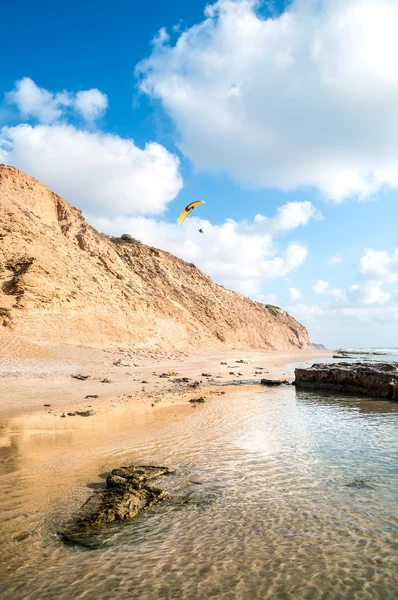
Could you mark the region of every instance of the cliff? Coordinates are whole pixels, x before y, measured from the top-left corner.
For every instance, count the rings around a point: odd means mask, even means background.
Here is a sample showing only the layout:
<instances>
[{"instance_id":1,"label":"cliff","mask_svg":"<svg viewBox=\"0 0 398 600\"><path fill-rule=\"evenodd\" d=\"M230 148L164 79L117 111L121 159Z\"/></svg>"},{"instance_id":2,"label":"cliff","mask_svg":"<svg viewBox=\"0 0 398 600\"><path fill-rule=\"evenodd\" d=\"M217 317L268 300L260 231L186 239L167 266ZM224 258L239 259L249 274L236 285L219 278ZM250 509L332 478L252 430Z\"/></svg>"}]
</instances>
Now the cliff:
<instances>
[{"instance_id":1,"label":"cliff","mask_svg":"<svg viewBox=\"0 0 398 600\"><path fill-rule=\"evenodd\" d=\"M226 347L294 350L307 349L310 345L306 329L283 310L252 301L237 293L224 289L195 267L166 252L145 245L131 238L114 240L98 232L85 221L81 212L41 183L12 167L0 165L0 325L0 336L17 336L25 341L79 344L131 343L136 346L187 351L195 349L214 349Z\"/></svg>"}]
</instances>

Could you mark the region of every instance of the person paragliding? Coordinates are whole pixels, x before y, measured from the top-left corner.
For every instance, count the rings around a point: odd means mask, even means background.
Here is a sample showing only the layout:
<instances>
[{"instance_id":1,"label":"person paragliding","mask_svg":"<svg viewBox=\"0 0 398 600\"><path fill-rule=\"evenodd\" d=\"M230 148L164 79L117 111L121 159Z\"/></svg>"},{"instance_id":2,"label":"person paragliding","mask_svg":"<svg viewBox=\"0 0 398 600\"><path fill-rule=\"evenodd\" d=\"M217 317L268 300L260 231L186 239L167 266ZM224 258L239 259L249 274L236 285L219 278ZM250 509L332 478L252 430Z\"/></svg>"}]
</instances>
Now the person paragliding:
<instances>
[{"instance_id":1,"label":"person paragliding","mask_svg":"<svg viewBox=\"0 0 398 600\"><path fill-rule=\"evenodd\" d=\"M204 233L203 229L199 228L198 231L199 233L204 234Z\"/></svg>"},{"instance_id":2,"label":"person paragliding","mask_svg":"<svg viewBox=\"0 0 398 600\"><path fill-rule=\"evenodd\" d=\"M194 201L186 206L181 213L178 219L178 224L181 225L189 214L198 206L201 204L204 204L204 201Z\"/></svg>"}]
</instances>

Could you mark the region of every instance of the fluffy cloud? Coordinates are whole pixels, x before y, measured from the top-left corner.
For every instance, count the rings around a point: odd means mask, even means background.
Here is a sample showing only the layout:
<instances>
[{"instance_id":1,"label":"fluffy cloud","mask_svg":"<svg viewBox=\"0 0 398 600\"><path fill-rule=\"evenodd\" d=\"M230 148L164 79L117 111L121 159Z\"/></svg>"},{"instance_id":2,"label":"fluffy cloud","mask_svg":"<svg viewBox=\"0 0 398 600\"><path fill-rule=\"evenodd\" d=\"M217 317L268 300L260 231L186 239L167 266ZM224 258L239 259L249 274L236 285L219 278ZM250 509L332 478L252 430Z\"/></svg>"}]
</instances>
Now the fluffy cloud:
<instances>
[{"instance_id":1,"label":"fluffy cloud","mask_svg":"<svg viewBox=\"0 0 398 600\"><path fill-rule=\"evenodd\" d=\"M277 233L290 231L302 225L306 225L311 219L321 219L322 217L321 213L308 201L302 202L290 202L278 208L276 216L272 219L260 214L255 216L254 224L263 227L267 226L270 231Z\"/></svg>"},{"instance_id":2,"label":"fluffy cloud","mask_svg":"<svg viewBox=\"0 0 398 600\"><path fill-rule=\"evenodd\" d=\"M205 20L180 34L175 44L171 44L165 30L158 36L151 56L139 64L136 71L143 92L159 100L176 125L181 149L200 169L225 171L241 181L258 186L274 186L286 191L301 186L314 186L333 200L340 201L350 196L365 197L376 192L386 185L398 188L398 63L396 59L398 51L398 6L396 0L294 0L280 16L267 18L258 13L259 0L220 0L206 9Z\"/></svg>"},{"instance_id":3,"label":"fluffy cloud","mask_svg":"<svg viewBox=\"0 0 398 600\"><path fill-rule=\"evenodd\" d=\"M320 296L319 303L314 305L298 304L290 306L288 310L298 319L309 328L313 338L323 340L332 347L345 346L350 347L385 346L396 346L396 323L398 319L398 291L391 286L398 281L398 250L392 255L385 251L378 251L371 249L366 249L358 264L356 283L349 286L346 292L339 289L330 289L329 283L320 279L313 287L313 291ZM390 291L385 291L382 287L390 283ZM297 300L291 295L292 301Z\"/></svg>"},{"instance_id":4,"label":"fluffy cloud","mask_svg":"<svg viewBox=\"0 0 398 600\"><path fill-rule=\"evenodd\" d=\"M369 347L375 347L396 346L396 333L398 322L398 306L328 306L297 304L287 307L290 313L308 328L312 341L324 343L330 348Z\"/></svg>"},{"instance_id":5,"label":"fluffy cloud","mask_svg":"<svg viewBox=\"0 0 398 600\"><path fill-rule=\"evenodd\" d=\"M390 283L398 281L398 248L391 257L386 251L378 251L371 249L365 249L365 255L361 258L359 270L362 277L368 279L375 280L379 280L383 282Z\"/></svg>"},{"instance_id":6,"label":"fluffy cloud","mask_svg":"<svg viewBox=\"0 0 398 600\"><path fill-rule=\"evenodd\" d=\"M338 288L330 289L328 282L322 280L318 280L316 284L313 287L313 291L317 294L326 294L332 296L337 299L344 301L346 296L342 290Z\"/></svg>"},{"instance_id":7,"label":"fluffy cloud","mask_svg":"<svg viewBox=\"0 0 398 600\"><path fill-rule=\"evenodd\" d=\"M45 89L38 87L32 79L25 77L15 83L15 88L10 92L6 93L6 99L8 103L16 105L23 118L29 119L32 118L37 119L40 123L49 124L58 120L66 114L75 111L88 121L94 121L102 116L105 112L108 105L107 95L96 89L92 89L79 92L75 94L70 92L65 91L57 93L53 93Z\"/></svg>"},{"instance_id":8,"label":"fluffy cloud","mask_svg":"<svg viewBox=\"0 0 398 600\"><path fill-rule=\"evenodd\" d=\"M0 132L0 162L14 165L43 181L50 187L80 208L93 214L121 215L138 214L158 214L164 210L168 202L174 198L182 187L178 159L158 143L148 143L143 150L138 148L133 141L104 133L79 130L72 126L62 124L30 126L26 123L15 127L4 127Z\"/></svg>"},{"instance_id":9,"label":"fluffy cloud","mask_svg":"<svg viewBox=\"0 0 398 600\"><path fill-rule=\"evenodd\" d=\"M279 249L275 242L275 231L283 232L284 228L280 226L280 210L273 219L256 217L253 222L239 222L229 219L221 225L214 225L197 217L189 217L181 228L175 224L145 218L110 219L89 217L95 228L116 236L125 231L145 243L167 250L185 260L193 263L223 285L251 296L258 294L263 283L286 275L303 263L307 255L307 250L301 243L290 243L283 249ZM289 203L282 208L284 214L289 214ZM198 227L204 230L204 235L198 234ZM298 210L295 205L292 210Z\"/></svg>"},{"instance_id":10,"label":"fluffy cloud","mask_svg":"<svg viewBox=\"0 0 398 600\"><path fill-rule=\"evenodd\" d=\"M368 282L361 286L356 285L352 285L349 289L349 297L350 301L354 303L358 303L368 305L382 305L389 301L391 297L391 294L384 292L378 284L372 282Z\"/></svg>"},{"instance_id":11,"label":"fluffy cloud","mask_svg":"<svg viewBox=\"0 0 398 600\"><path fill-rule=\"evenodd\" d=\"M329 287L329 285L326 281L320 280L319 279L315 285L314 283L313 290L314 292L318 294L321 294L326 293Z\"/></svg>"},{"instance_id":12,"label":"fluffy cloud","mask_svg":"<svg viewBox=\"0 0 398 600\"><path fill-rule=\"evenodd\" d=\"M27 123L0 129L0 162L14 165L40 180L80 208L95 215L161 214L182 188L179 159L157 143L149 143L142 149L136 146L133 140L95 130L93 124L107 109L107 96L95 88L75 93L67 92L53 93L38 87L29 77L16 82L13 92L6 94L7 101L16 105L24 119L40 122L35 124ZM68 123L68 118L77 114L83 117L89 128L79 128Z\"/></svg>"},{"instance_id":13,"label":"fluffy cloud","mask_svg":"<svg viewBox=\"0 0 398 600\"><path fill-rule=\"evenodd\" d=\"M91 90L81 91L76 94L74 101L74 105L77 111L88 121L94 121L101 117L106 111L108 104L107 96L97 89L89 89Z\"/></svg>"}]
</instances>

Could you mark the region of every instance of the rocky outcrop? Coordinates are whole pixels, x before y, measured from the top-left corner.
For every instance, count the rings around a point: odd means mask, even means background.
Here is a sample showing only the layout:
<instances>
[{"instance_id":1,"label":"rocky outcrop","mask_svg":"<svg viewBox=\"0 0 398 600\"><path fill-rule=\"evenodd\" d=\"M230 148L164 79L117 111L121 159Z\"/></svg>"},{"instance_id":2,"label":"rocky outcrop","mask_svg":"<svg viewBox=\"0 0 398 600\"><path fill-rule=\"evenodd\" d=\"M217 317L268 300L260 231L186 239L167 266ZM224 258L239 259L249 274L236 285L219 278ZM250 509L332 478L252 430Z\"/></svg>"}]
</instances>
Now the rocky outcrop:
<instances>
[{"instance_id":1,"label":"rocky outcrop","mask_svg":"<svg viewBox=\"0 0 398 600\"><path fill-rule=\"evenodd\" d=\"M164 499L168 496L167 492L159 488L151 486L146 482L160 476L174 472L167 467L147 466L130 466L114 469L106 480L106 489L94 494L87 500L73 520L68 530L62 533L63 540L75 543L85 543L96 535L99 529L116 521L125 521L134 517L157 502Z\"/></svg>"},{"instance_id":2,"label":"rocky outcrop","mask_svg":"<svg viewBox=\"0 0 398 600\"><path fill-rule=\"evenodd\" d=\"M384 363L370 364L358 362L350 364L345 363L325 364L314 364L310 369L299 368L295 369L295 386L298 388L308 388L312 389L336 391L343 393L351 393L388 399L393 400L398 400L398 363Z\"/></svg>"},{"instance_id":3,"label":"rocky outcrop","mask_svg":"<svg viewBox=\"0 0 398 600\"><path fill-rule=\"evenodd\" d=\"M23 340L23 346L27 348L27 339L49 346L49 342L88 345L111 343L124 343L153 350L191 351L195 349L214 350L234 347L291 350L310 348L307 330L281 308L256 302L216 284L196 267L168 253L146 245L128 235L112 238L98 232L85 221L81 212L33 178L12 167L0 165L0 326L0 347L4 337L12 335Z\"/></svg>"}]
</instances>

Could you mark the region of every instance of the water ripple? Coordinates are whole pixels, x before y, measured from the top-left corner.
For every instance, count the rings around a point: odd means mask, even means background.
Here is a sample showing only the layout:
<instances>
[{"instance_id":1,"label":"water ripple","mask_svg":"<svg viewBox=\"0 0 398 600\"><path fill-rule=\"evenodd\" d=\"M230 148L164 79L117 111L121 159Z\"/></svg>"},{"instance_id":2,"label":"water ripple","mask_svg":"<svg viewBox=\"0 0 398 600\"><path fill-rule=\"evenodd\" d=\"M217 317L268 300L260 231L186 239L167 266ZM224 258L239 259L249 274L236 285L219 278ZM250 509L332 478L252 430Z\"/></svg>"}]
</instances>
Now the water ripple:
<instances>
[{"instance_id":1,"label":"water ripple","mask_svg":"<svg viewBox=\"0 0 398 600\"><path fill-rule=\"evenodd\" d=\"M96 447L90 468L94 474L109 469L110 465L132 463L166 464L177 467L176 474L159 482L173 493L189 493L191 501L187 505L161 504L131 523L114 529L105 546L91 551L62 545L56 533L87 495L87 468L78 466L89 451L77 442L53 459L29 467L21 447L13 446L14 470L8 465L2 477L1 548L3 574L0 595L5 600L20 598L35 600L82 598L87 599L194 600L203 598L240 600L297 598L314 600L341 599L374 600L398 597L398 406L389 402L304 393L288 388L214 399L190 414L187 419L149 430L132 425L125 416L115 428L97 425L107 444L107 455Z\"/></svg>"}]
</instances>

